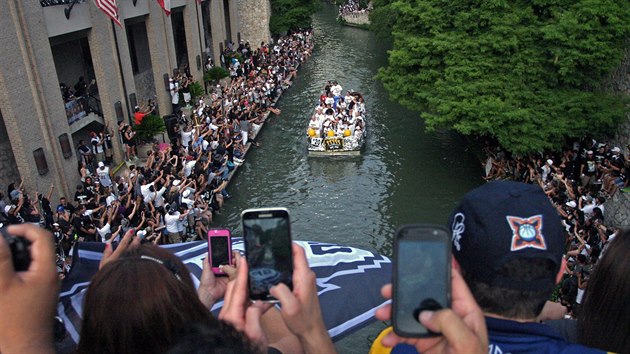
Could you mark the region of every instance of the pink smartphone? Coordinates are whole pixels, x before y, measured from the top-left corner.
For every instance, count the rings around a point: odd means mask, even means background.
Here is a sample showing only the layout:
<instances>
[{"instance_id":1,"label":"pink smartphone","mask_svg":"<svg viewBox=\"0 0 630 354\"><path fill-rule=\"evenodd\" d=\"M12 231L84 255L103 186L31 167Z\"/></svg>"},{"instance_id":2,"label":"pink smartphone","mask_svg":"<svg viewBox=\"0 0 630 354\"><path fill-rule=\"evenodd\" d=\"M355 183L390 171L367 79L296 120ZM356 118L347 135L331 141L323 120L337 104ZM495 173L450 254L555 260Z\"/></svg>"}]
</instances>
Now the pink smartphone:
<instances>
[{"instance_id":1,"label":"pink smartphone","mask_svg":"<svg viewBox=\"0 0 630 354\"><path fill-rule=\"evenodd\" d=\"M226 274L219 269L219 265L228 265L232 263L232 258L231 235L229 230L225 229L212 229L208 231L208 254L210 258L210 263L214 274L220 276L225 276Z\"/></svg>"}]
</instances>

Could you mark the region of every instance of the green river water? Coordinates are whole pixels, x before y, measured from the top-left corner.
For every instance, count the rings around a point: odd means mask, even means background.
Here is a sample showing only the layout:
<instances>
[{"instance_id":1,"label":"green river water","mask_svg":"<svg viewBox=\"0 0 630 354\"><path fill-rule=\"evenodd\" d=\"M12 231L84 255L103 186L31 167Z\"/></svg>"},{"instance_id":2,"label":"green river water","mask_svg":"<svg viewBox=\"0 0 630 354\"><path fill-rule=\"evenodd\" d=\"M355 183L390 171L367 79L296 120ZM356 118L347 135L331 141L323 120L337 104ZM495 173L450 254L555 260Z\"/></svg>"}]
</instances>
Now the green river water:
<instances>
[{"instance_id":1,"label":"green river water","mask_svg":"<svg viewBox=\"0 0 630 354\"><path fill-rule=\"evenodd\" d=\"M342 26L336 22L336 6L326 5L314 16L313 23L316 43L313 55L300 69L292 87L284 93L277 106L283 112L278 116L272 115L257 138L261 145L250 150L244 164L239 170L228 188L233 198L226 202L221 215L216 216L213 227L227 228L240 237L240 212L245 208L280 206L288 208L291 214L293 239L338 243L390 254L392 237L399 224L419 222L445 224L451 210L465 192L483 183L481 165L462 137L450 132L426 133L418 113L407 110L389 99L383 87L374 77L379 67L386 65L390 44L365 30ZM365 97L368 115L368 139L361 156L348 158L308 157L305 138L307 121L327 80L337 80L345 88L361 92ZM374 338L383 324L376 323L336 343L340 353L368 353L370 339Z\"/></svg>"}]
</instances>

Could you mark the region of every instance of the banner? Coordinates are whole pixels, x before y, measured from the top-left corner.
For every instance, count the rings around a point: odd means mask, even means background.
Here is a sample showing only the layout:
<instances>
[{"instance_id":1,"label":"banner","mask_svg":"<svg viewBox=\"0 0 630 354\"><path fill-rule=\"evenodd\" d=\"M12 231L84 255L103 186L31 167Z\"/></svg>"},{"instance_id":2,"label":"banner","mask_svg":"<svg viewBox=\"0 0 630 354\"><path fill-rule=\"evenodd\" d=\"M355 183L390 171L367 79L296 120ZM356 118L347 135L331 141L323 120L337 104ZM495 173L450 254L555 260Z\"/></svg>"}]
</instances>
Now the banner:
<instances>
[{"instance_id":1,"label":"banner","mask_svg":"<svg viewBox=\"0 0 630 354\"><path fill-rule=\"evenodd\" d=\"M325 324L333 340L337 340L374 321L374 310L385 303L380 294L381 287L391 281L391 262L389 258L365 250L333 244L308 241L294 241L304 248L310 266L317 276L318 294ZM91 278L97 271L104 247L104 243L80 243L73 257L73 268L62 284L57 311L59 316L65 321L67 333L65 341L58 346L58 351L65 352L72 351L79 339L83 299ZM163 246L181 259L190 271L196 286L198 286L202 268L202 261L207 255L207 242L203 241ZM242 253L244 249L242 238L233 238L233 249ZM217 315L224 302L220 301L213 306L212 311Z\"/></svg>"}]
</instances>

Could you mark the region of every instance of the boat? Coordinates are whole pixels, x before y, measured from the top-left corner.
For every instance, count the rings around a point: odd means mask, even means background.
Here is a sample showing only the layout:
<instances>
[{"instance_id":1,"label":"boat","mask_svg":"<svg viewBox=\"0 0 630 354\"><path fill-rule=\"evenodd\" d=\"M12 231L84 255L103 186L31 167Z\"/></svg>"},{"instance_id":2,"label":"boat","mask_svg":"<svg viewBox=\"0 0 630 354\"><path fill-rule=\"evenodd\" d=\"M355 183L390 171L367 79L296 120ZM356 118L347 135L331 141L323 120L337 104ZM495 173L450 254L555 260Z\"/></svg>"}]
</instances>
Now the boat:
<instances>
[{"instance_id":1,"label":"boat","mask_svg":"<svg viewBox=\"0 0 630 354\"><path fill-rule=\"evenodd\" d=\"M330 91L327 95L324 92L309 119L306 130L309 156L337 156L360 155L367 136L365 103L363 97L360 93L349 90L345 96L340 95L334 96Z\"/></svg>"}]
</instances>

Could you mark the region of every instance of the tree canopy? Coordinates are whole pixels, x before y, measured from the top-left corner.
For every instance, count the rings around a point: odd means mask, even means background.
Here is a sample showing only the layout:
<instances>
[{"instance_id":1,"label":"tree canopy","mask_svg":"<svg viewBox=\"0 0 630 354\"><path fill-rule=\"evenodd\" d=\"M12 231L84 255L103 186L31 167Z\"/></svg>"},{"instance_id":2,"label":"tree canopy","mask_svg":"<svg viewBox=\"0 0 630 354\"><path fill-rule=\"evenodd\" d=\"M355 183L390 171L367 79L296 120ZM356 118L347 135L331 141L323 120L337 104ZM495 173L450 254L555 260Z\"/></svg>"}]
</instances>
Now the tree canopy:
<instances>
[{"instance_id":1,"label":"tree canopy","mask_svg":"<svg viewBox=\"0 0 630 354\"><path fill-rule=\"evenodd\" d=\"M311 25L312 15L317 9L320 4L315 0L271 0L271 5L272 13L269 26L272 35L282 35L291 30L309 27Z\"/></svg>"},{"instance_id":2,"label":"tree canopy","mask_svg":"<svg viewBox=\"0 0 630 354\"><path fill-rule=\"evenodd\" d=\"M375 22L383 32L390 30L394 43L388 59L388 66L379 71L378 76L393 99L412 109L419 110L429 130L446 126L466 135L492 136L505 148L515 153L524 153L558 148L569 138L578 138L588 134L597 134L613 130L625 114L625 98L602 89L602 82L610 72L620 64L630 32L630 7L626 0L553 0L509 1L498 0L456 1L434 0L379 0L383 4L374 14L384 19Z\"/></svg>"}]
</instances>

